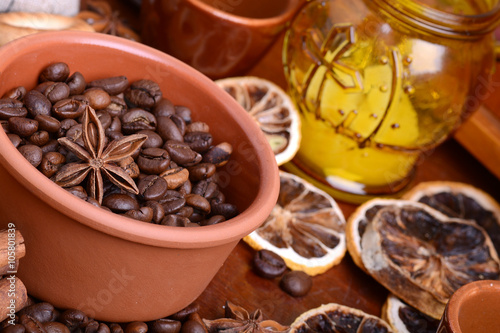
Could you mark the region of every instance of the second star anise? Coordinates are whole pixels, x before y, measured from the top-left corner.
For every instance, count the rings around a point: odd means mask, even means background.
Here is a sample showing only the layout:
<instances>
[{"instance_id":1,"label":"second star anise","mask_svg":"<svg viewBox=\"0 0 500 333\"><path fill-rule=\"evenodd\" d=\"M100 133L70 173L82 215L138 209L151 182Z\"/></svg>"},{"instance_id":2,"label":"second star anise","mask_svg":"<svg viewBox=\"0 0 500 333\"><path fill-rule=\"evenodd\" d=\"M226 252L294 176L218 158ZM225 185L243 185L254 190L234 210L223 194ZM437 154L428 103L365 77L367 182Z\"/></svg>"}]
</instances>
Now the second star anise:
<instances>
[{"instance_id":1,"label":"second star anise","mask_svg":"<svg viewBox=\"0 0 500 333\"><path fill-rule=\"evenodd\" d=\"M64 165L54 177L54 182L63 187L69 187L79 185L88 175L88 187L89 195L100 203L101 205L104 193L103 174L114 184L127 191L137 194L138 190L137 186L129 174L115 163L133 155L142 145L147 139L147 135L135 134L111 142L106 146L106 139L105 132L97 115L91 107L87 106L83 116L82 129L82 136L84 147L66 137L59 138L58 142L82 160L81 164L77 162Z\"/></svg>"}]
</instances>

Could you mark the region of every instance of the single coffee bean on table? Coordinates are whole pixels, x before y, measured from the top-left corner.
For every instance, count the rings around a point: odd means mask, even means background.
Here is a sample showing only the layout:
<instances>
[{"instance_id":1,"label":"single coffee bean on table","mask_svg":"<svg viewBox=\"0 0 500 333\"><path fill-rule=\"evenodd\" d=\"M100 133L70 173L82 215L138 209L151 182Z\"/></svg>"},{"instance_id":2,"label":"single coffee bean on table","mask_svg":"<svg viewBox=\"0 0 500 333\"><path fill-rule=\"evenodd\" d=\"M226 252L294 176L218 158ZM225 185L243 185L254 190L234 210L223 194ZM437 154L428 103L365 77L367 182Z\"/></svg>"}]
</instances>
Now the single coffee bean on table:
<instances>
[{"instance_id":1,"label":"single coffee bean on table","mask_svg":"<svg viewBox=\"0 0 500 333\"><path fill-rule=\"evenodd\" d=\"M69 68L65 62L54 62L43 69L37 78L38 85L32 88L19 86L10 88L0 99L0 121L11 142L28 161L42 173L72 194L98 207L140 221L171 226L206 226L224 222L240 213L235 205L225 201L226 197L217 183L217 169L227 163L231 157L232 147L228 142L214 142L209 125L193 119L191 111L187 106L174 104L162 91L156 82L146 79L129 82L128 78L117 72L115 76L99 78L88 82L82 73Z\"/></svg>"}]
</instances>

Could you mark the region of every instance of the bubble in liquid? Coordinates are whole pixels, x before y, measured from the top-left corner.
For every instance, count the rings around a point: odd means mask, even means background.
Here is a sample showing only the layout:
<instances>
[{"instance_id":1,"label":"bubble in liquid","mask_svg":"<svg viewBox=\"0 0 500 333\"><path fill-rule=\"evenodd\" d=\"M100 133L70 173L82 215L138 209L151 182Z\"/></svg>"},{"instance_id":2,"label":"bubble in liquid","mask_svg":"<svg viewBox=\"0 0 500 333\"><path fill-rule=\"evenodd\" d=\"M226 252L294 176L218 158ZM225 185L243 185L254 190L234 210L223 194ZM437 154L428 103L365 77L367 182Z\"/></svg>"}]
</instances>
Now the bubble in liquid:
<instances>
[{"instance_id":1,"label":"bubble in liquid","mask_svg":"<svg viewBox=\"0 0 500 333\"><path fill-rule=\"evenodd\" d=\"M338 110L338 111L340 115L344 115L346 113L341 109Z\"/></svg>"},{"instance_id":2,"label":"bubble in liquid","mask_svg":"<svg viewBox=\"0 0 500 333\"><path fill-rule=\"evenodd\" d=\"M387 64L389 60L387 56L380 56L379 61L382 64Z\"/></svg>"},{"instance_id":3,"label":"bubble in liquid","mask_svg":"<svg viewBox=\"0 0 500 333\"><path fill-rule=\"evenodd\" d=\"M406 56L404 59L404 64L407 65L411 64L411 63L413 60L411 56Z\"/></svg>"},{"instance_id":4,"label":"bubble in liquid","mask_svg":"<svg viewBox=\"0 0 500 333\"><path fill-rule=\"evenodd\" d=\"M388 91L388 87L385 85L381 85L379 88L381 92L386 92Z\"/></svg>"},{"instance_id":5,"label":"bubble in liquid","mask_svg":"<svg viewBox=\"0 0 500 333\"><path fill-rule=\"evenodd\" d=\"M395 123L391 125L391 128L396 129L400 128L400 125L397 123Z\"/></svg>"},{"instance_id":6,"label":"bubble in liquid","mask_svg":"<svg viewBox=\"0 0 500 333\"><path fill-rule=\"evenodd\" d=\"M378 115L374 113L373 112L370 116L375 119L379 118L378 117Z\"/></svg>"},{"instance_id":7,"label":"bubble in liquid","mask_svg":"<svg viewBox=\"0 0 500 333\"><path fill-rule=\"evenodd\" d=\"M412 94L415 92L415 88L414 87L410 85L406 85L404 88L404 92L411 95Z\"/></svg>"}]
</instances>

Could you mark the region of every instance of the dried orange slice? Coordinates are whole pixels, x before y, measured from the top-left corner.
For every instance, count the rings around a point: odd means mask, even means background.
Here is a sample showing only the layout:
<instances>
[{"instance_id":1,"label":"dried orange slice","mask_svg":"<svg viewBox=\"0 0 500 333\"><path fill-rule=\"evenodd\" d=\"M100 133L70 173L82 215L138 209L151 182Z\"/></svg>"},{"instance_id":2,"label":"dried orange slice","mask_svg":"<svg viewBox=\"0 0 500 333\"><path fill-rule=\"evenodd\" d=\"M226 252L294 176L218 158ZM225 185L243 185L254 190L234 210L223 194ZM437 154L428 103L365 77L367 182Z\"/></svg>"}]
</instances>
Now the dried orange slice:
<instances>
[{"instance_id":1,"label":"dried orange slice","mask_svg":"<svg viewBox=\"0 0 500 333\"><path fill-rule=\"evenodd\" d=\"M496 280L500 278L500 263L494 247L487 233L474 222L449 217L430 207L416 202L406 201L404 205L390 205L380 208L367 226L361 238L361 258L364 266L371 276L393 293L410 305L433 318L440 318L450 296L461 286L473 281L488 279Z\"/></svg>"},{"instance_id":2,"label":"dried orange slice","mask_svg":"<svg viewBox=\"0 0 500 333\"><path fill-rule=\"evenodd\" d=\"M353 332L376 333L388 333L393 332L389 324L377 317L366 313L358 309L334 303L330 303L307 311L303 313L292 322L290 333L336 333Z\"/></svg>"},{"instance_id":3,"label":"dried orange slice","mask_svg":"<svg viewBox=\"0 0 500 333\"><path fill-rule=\"evenodd\" d=\"M341 210L333 198L321 190L297 176L281 171L280 176L280 192L277 203L264 223L256 230L244 238L244 241L256 250L267 249L282 257L289 268L293 270L301 270L312 276L323 273L341 261L346 252L345 231L345 220Z\"/></svg>"},{"instance_id":4,"label":"dried orange slice","mask_svg":"<svg viewBox=\"0 0 500 333\"><path fill-rule=\"evenodd\" d=\"M482 190L470 185L458 182L432 181L434 182L424 182L419 184L404 195L405 199L421 202L438 210L447 216L473 220L486 230L492 240L498 254L500 251L500 205L488 194Z\"/></svg>"},{"instance_id":5,"label":"dried orange slice","mask_svg":"<svg viewBox=\"0 0 500 333\"><path fill-rule=\"evenodd\" d=\"M276 157L277 164L281 165L291 160L299 149L301 137L300 126L300 118L297 110L288 94L278 86L272 82L262 78L247 76L243 77L232 77L214 81L233 97L252 117L258 124L264 133Z\"/></svg>"},{"instance_id":6,"label":"dried orange slice","mask_svg":"<svg viewBox=\"0 0 500 333\"><path fill-rule=\"evenodd\" d=\"M439 320L430 317L422 313L416 309L408 305L392 294L389 294L382 308L382 319L386 321L392 328L395 333L436 333L439 324Z\"/></svg>"}]
</instances>

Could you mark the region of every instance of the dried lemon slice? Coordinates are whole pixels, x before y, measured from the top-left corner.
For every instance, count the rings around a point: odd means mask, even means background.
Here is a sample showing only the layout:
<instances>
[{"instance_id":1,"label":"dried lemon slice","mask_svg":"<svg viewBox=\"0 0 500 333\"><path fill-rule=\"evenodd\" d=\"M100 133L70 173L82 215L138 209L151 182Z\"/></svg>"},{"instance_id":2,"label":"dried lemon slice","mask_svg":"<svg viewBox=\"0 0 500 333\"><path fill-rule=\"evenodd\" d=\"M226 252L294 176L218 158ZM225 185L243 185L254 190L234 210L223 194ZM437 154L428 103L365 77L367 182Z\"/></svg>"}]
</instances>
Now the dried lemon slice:
<instances>
[{"instance_id":1,"label":"dried lemon slice","mask_svg":"<svg viewBox=\"0 0 500 333\"><path fill-rule=\"evenodd\" d=\"M393 332L389 324L377 317L366 313L361 310L333 303L329 303L314 309L308 310L295 319L291 326L290 333L336 333L353 332L376 333L388 333Z\"/></svg>"},{"instance_id":2,"label":"dried lemon slice","mask_svg":"<svg viewBox=\"0 0 500 333\"><path fill-rule=\"evenodd\" d=\"M392 328L395 333L436 333L439 324L439 320L430 317L422 313L416 309L408 305L392 294L389 294L382 308L382 319L386 321Z\"/></svg>"},{"instance_id":3,"label":"dried lemon slice","mask_svg":"<svg viewBox=\"0 0 500 333\"><path fill-rule=\"evenodd\" d=\"M404 195L405 199L421 202L438 210L448 216L466 219L473 220L486 230L490 237L498 254L500 251L500 205L487 193L471 185L457 182L453 182L433 181L434 182L424 182L419 184Z\"/></svg>"},{"instance_id":4,"label":"dried lemon slice","mask_svg":"<svg viewBox=\"0 0 500 333\"><path fill-rule=\"evenodd\" d=\"M361 259L369 274L390 291L410 305L433 318L440 318L450 296L461 286L473 281L488 279L497 280L500 276L500 263L494 247L487 233L474 222L448 217L428 206L416 202L406 201L406 205L400 206L392 205L381 208L367 225L361 239Z\"/></svg>"},{"instance_id":5,"label":"dried lemon slice","mask_svg":"<svg viewBox=\"0 0 500 333\"><path fill-rule=\"evenodd\" d=\"M274 83L262 78L247 76L245 77L235 77L222 79L215 81L218 85L231 95L252 117L258 124L264 133L276 157L277 164L281 165L291 160L299 149L301 137L300 128L300 118L297 110L287 93Z\"/></svg>"},{"instance_id":6,"label":"dried lemon slice","mask_svg":"<svg viewBox=\"0 0 500 333\"><path fill-rule=\"evenodd\" d=\"M312 276L323 273L341 261L346 252L345 231L345 220L341 210L331 196L297 176L280 171L280 192L277 203L264 223L256 230L243 239L255 250L267 249L282 257L289 268L293 270L301 270Z\"/></svg>"}]
</instances>

